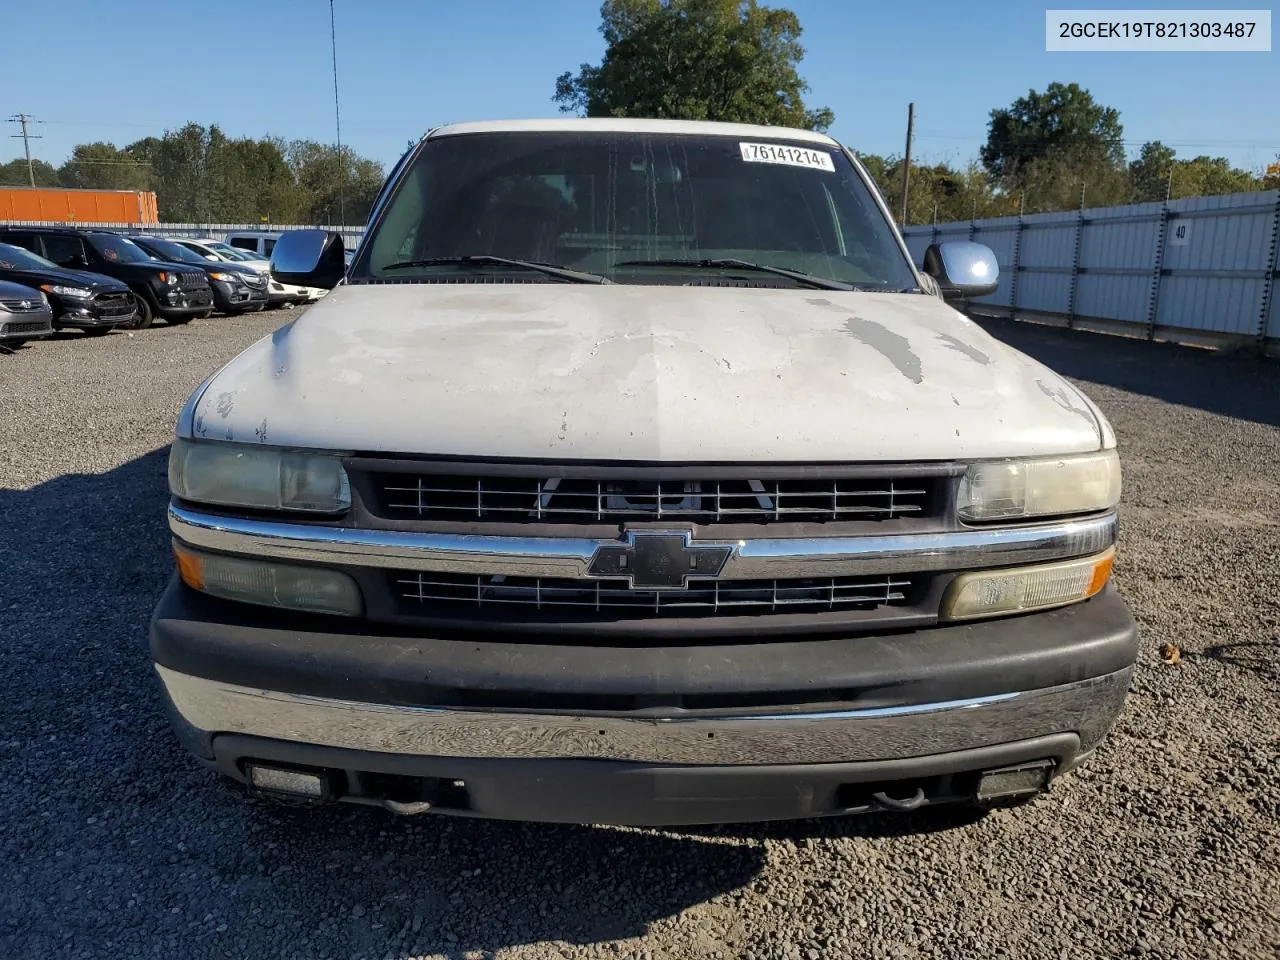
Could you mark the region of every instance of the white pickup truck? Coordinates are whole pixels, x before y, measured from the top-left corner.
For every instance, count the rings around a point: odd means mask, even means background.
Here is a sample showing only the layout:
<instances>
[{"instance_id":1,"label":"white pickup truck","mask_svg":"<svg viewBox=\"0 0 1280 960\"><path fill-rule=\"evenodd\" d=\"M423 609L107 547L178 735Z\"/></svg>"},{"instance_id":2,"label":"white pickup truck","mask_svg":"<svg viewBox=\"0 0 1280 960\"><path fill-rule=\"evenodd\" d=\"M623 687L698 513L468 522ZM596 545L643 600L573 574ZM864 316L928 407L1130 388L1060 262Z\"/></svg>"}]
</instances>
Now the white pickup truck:
<instances>
[{"instance_id":1,"label":"white pickup truck","mask_svg":"<svg viewBox=\"0 0 1280 960\"><path fill-rule=\"evenodd\" d=\"M212 768L264 795L369 804L397 811L551 821L656 824L798 818L959 802L987 806L1031 799L1096 749L1122 709L1137 651L1135 623L1110 582L1121 480L1113 433L1100 411L1064 378L991 337L950 304L995 290L998 268L990 249L966 243L936 245L916 268L868 176L850 151L818 132L715 123L558 119L435 128L396 167L375 204L358 255L346 270L340 236L312 230L283 234L271 254L280 281L333 292L212 375L185 405L171 452L169 518L178 571L152 617L151 652L181 741Z\"/></svg>"}]
</instances>

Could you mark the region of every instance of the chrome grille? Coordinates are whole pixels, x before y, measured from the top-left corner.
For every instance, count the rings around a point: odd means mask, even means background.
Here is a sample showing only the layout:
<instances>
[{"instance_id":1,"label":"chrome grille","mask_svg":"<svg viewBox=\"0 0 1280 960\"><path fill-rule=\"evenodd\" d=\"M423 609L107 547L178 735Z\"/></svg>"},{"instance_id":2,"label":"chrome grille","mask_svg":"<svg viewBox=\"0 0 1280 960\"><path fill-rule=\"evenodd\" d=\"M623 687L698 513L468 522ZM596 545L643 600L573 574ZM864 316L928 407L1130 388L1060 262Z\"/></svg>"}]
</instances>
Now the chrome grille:
<instances>
[{"instance_id":1,"label":"chrome grille","mask_svg":"<svg viewBox=\"0 0 1280 960\"><path fill-rule=\"evenodd\" d=\"M390 517L403 519L576 522L658 519L679 519L697 522L747 522L876 520L925 515L937 477L829 479L733 479L668 481L407 474L379 474L376 479L381 510Z\"/></svg>"},{"instance_id":2,"label":"chrome grille","mask_svg":"<svg viewBox=\"0 0 1280 960\"><path fill-rule=\"evenodd\" d=\"M243 283L251 288L256 290L263 289L266 285L266 277L260 274L249 272L238 275Z\"/></svg>"},{"instance_id":3,"label":"chrome grille","mask_svg":"<svg viewBox=\"0 0 1280 960\"><path fill-rule=\"evenodd\" d=\"M35 312L43 309L44 305L38 294L33 294L33 297L16 300L6 300L0 301L0 305L7 309L8 311L16 313L25 312Z\"/></svg>"},{"instance_id":4,"label":"chrome grille","mask_svg":"<svg viewBox=\"0 0 1280 960\"><path fill-rule=\"evenodd\" d=\"M403 604L424 613L490 609L529 616L548 611L557 614L604 615L609 619L787 613L817 613L833 611L867 611L908 604L915 582L909 574L831 578L758 580L693 580L686 590L629 589L624 580L589 580L562 578L533 578L429 572L398 572L390 574L394 594Z\"/></svg>"},{"instance_id":5,"label":"chrome grille","mask_svg":"<svg viewBox=\"0 0 1280 960\"><path fill-rule=\"evenodd\" d=\"M199 288L207 285L206 275L202 272L184 272L179 274L179 282L178 286L183 289Z\"/></svg>"}]
</instances>

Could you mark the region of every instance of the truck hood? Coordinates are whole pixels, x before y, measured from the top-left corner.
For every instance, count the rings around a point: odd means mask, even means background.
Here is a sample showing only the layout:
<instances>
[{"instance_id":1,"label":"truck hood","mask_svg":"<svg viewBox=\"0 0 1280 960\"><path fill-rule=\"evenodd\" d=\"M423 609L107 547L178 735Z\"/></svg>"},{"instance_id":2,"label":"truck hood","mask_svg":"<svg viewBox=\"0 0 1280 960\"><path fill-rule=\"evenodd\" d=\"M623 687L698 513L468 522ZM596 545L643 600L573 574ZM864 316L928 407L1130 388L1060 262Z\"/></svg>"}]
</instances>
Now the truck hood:
<instances>
[{"instance_id":1,"label":"truck hood","mask_svg":"<svg viewBox=\"0 0 1280 960\"><path fill-rule=\"evenodd\" d=\"M1084 396L1049 369L999 342L936 297L912 294L673 286L534 284L400 284L340 286L302 316L251 347L216 374L195 402L190 420L194 437L336 450L457 456L674 462L759 462L937 460L1090 451L1101 447L1104 427Z\"/></svg>"}]
</instances>

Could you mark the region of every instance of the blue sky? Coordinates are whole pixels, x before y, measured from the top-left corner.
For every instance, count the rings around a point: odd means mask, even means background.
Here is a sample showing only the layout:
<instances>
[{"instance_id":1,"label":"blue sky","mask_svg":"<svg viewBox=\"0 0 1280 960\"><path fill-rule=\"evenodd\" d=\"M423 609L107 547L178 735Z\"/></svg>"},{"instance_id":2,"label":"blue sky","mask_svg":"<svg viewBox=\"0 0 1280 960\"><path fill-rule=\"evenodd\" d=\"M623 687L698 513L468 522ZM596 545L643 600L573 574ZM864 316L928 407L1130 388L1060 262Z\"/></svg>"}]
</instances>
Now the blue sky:
<instances>
[{"instance_id":1,"label":"blue sky","mask_svg":"<svg viewBox=\"0 0 1280 960\"><path fill-rule=\"evenodd\" d=\"M1044 4L1009 0L854 4L846 0L778 0L797 12L805 29L802 73L811 86L810 103L835 110L834 135L860 152L889 153L902 150L907 101L917 103L917 157L962 164L977 155L990 110L1055 80L1080 82L1103 102L1119 109L1132 154L1143 141L1158 138L1176 147L1179 156L1222 155L1250 169L1266 165L1280 150L1280 53L1047 53L1044 49ZM26 112L44 120L33 154L58 165L77 141L106 140L121 144L192 121L218 124L231 136L274 134L332 142L334 129L328 0L249 0L193 4L140 0L61 0L54 9L39 3L6 3L3 32L12 42L4 44L6 81L0 88L0 116ZM336 0L343 141L390 166L410 140L434 125L457 120L556 115L551 96L557 74L598 58L603 50L596 0ZM21 155L21 141L5 139L0 159ZM1163 1L1164 8L1209 6Z\"/></svg>"}]
</instances>

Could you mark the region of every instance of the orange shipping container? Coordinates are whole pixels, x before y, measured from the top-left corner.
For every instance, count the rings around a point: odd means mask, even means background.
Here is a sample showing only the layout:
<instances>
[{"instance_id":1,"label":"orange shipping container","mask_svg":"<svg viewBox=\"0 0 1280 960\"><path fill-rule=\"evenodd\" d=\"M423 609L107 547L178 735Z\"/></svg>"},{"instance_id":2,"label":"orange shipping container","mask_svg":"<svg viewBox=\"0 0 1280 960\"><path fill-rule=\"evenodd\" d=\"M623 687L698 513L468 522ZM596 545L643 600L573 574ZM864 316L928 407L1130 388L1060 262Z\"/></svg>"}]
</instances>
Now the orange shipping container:
<instances>
[{"instance_id":1,"label":"orange shipping container","mask_svg":"<svg viewBox=\"0 0 1280 960\"><path fill-rule=\"evenodd\" d=\"M148 191L71 189L36 187L0 187L0 221L41 221L63 223L93 222L98 223L158 224L156 193Z\"/></svg>"}]
</instances>

